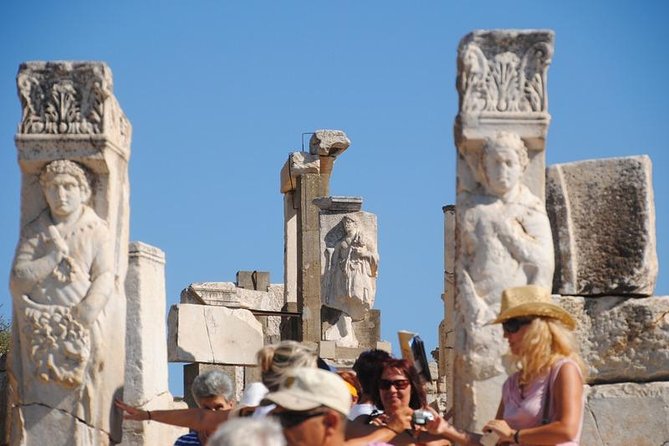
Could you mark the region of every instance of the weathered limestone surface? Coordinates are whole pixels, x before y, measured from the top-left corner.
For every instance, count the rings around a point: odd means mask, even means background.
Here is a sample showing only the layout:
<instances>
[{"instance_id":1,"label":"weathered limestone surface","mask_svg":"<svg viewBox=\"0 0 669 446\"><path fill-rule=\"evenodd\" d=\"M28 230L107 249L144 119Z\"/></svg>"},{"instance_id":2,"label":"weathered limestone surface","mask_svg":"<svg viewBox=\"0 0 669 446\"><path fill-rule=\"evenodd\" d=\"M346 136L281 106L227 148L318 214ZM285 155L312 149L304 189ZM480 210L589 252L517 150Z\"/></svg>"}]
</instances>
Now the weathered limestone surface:
<instances>
[{"instance_id":1,"label":"weathered limestone surface","mask_svg":"<svg viewBox=\"0 0 669 446\"><path fill-rule=\"evenodd\" d=\"M628 383L592 386L587 391L584 425L581 440L581 445L594 446L666 446L669 442L669 382L650 382L641 384Z\"/></svg>"},{"instance_id":2,"label":"weathered limestone surface","mask_svg":"<svg viewBox=\"0 0 669 446\"><path fill-rule=\"evenodd\" d=\"M626 299L622 297L600 297L596 299L573 296L562 296L558 302L578 320L577 335L580 341L581 354L590 368L589 382L606 383L630 381L636 382L643 381L669 380L669 296L634 299Z\"/></svg>"},{"instance_id":3,"label":"weathered limestone surface","mask_svg":"<svg viewBox=\"0 0 669 446\"><path fill-rule=\"evenodd\" d=\"M572 295L652 295L658 274L658 264L656 250L655 215L652 182L652 166L650 158L646 156L593 160L553 165L547 171L547 208L551 221L556 252L556 269L553 288L556 293Z\"/></svg>"},{"instance_id":4,"label":"weathered limestone surface","mask_svg":"<svg viewBox=\"0 0 669 446\"><path fill-rule=\"evenodd\" d=\"M126 371L123 398L126 403L148 410L155 409L165 409L182 407L183 403L175 404L168 387L168 380L165 311L166 305L165 278L164 273L165 255L160 249L140 242L131 242L129 248L129 261L125 284L127 299ZM171 444L181 435L188 433L187 429L160 423L148 423L123 421L123 446L142 446L146 444Z\"/></svg>"},{"instance_id":5,"label":"weathered limestone surface","mask_svg":"<svg viewBox=\"0 0 669 446\"><path fill-rule=\"evenodd\" d=\"M463 38L458 49L458 87L460 106L455 125L455 142L458 150L455 285L455 323L454 404L456 408L455 424L465 429L478 431L496 412L506 372L499 357L507 350L500 327L484 326L498 313L501 293L507 287L531 284L552 287L554 257L550 227L544 206L545 164L544 145L550 117L547 110L546 76L553 52L554 32L542 30L498 30L494 31L476 31Z\"/></svg>"},{"instance_id":6,"label":"weathered limestone surface","mask_svg":"<svg viewBox=\"0 0 669 446\"><path fill-rule=\"evenodd\" d=\"M454 204L443 207L444 217L444 291L442 295L444 306L444 318L439 326L438 373L438 389L445 394L442 399L445 403L445 411L452 409L453 403L453 375L455 356L454 348L455 340L455 239L456 211Z\"/></svg>"},{"instance_id":7,"label":"weathered limestone surface","mask_svg":"<svg viewBox=\"0 0 669 446\"><path fill-rule=\"evenodd\" d=\"M230 308L245 308L253 311L258 310L262 312L280 312L284 310L284 286L280 284L270 284L264 291L242 288L231 282L204 282L191 284L181 292L181 303L192 304L222 306ZM292 321L281 317L263 313L255 316L261 323L264 336L264 344L276 343L282 339L282 331L289 327Z\"/></svg>"},{"instance_id":8,"label":"weathered limestone surface","mask_svg":"<svg viewBox=\"0 0 669 446\"><path fill-rule=\"evenodd\" d=\"M17 81L23 112L16 139L22 178L21 234L10 279L13 301L13 342L9 364L11 395L11 445L96 445L117 444L121 439L121 419L113 404L124 383L126 302L124 285L128 256L129 210L127 165L130 153L131 127L114 97L111 71L105 64L97 62L31 62L20 65Z\"/></svg>"},{"instance_id":9,"label":"weathered limestone surface","mask_svg":"<svg viewBox=\"0 0 669 446\"><path fill-rule=\"evenodd\" d=\"M231 309L221 306L181 304L171 306L168 318L168 359L172 362L196 362L235 365L254 365L256 361L255 354L263 345L263 338L262 327L250 311L243 309Z\"/></svg>"},{"instance_id":10,"label":"weathered limestone surface","mask_svg":"<svg viewBox=\"0 0 669 446\"><path fill-rule=\"evenodd\" d=\"M319 156L320 162L320 167L321 187L318 195L324 197L329 195L329 182L331 174L336 158L348 148L351 142L345 133L340 130L317 130L312 136L309 144L310 154Z\"/></svg>"}]
</instances>

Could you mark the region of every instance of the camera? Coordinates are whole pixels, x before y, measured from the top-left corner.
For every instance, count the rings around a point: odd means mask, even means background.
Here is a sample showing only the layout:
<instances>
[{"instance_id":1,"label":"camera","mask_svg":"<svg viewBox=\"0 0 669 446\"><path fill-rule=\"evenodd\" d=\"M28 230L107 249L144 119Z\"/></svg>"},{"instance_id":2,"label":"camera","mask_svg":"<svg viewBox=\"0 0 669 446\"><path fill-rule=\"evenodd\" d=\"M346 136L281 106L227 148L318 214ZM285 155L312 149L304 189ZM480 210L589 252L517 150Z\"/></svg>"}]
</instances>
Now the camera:
<instances>
[{"instance_id":1,"label":"camera","mask_svg":"<svg viewBox=\"0 0 669 446\"><path fill-rule=\"evenodd\" d=\"M412 424L417 425L424 425L429 422L434 420L434 416L432 412L424 409L418 409L413 412L412 417Z\"/></svg>"}]
</instances>

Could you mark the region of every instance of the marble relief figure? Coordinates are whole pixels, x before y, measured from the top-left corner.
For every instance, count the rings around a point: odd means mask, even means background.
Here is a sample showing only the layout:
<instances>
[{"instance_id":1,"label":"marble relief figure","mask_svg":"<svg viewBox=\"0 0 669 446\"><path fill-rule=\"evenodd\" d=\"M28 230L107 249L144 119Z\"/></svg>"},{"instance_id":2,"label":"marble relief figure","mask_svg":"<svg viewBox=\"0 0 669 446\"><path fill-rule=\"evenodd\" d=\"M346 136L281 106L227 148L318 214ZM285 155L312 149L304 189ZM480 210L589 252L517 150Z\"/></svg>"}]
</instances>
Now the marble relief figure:
<instances>
[{"instance_id":1,"label":"marble relief figure","mask_svg":"<svg viewBox=\"0 0 669 446\"><path fill-rule=\"evenodd\" d=\"M526 145L515 132L499 132L493 137L487 139L478 159L476 175L481 185L480 193L469 193L465 199L460 221L463 226L461 248L465 259L464 280L470 294L475 294L479 305L473 309L478 322L485 322L496 310L502 291L508 287L529 284L535 284L550 288L554 269L553 246L549 221L542 200L531 192L521 181L529 161Z\"/></svg>"},{"instance_id":2,"label":"marble relief figure","mask_svg":"<svg viewBox=\"0 0 669 446\"><path fill-rule=\"evenodd\" d=\"M342 218L341 223L344 230L342 235L335 243L326 266L325 279L325 305L341 310L355 320L361 320L373 305L376 291L376 281L378 265L378 253L372 240L363 233L354 217L347 215Z\"/></svg>"},{"instance_id":3,"label":"marble relief figure","mask_svg":"<svg viewBox=\"0 0 669 446\"><path fill-rule=\"evenodd\" d=\"M114 292L114 279L111 238L107 223L87 204L91 196L91 187L87 172L80 164L67 160L57 160L47 164L38 177L47 207L22 229L11 273L10 284L14 307L15 334L12 349L12 372L20 404L56 408L63 410L86 422L104 412L101 405L110 400L111 395L100 396L95 393L108 392L99 382L104 365L105 339L111 327L106 327L105 306Z\"/></svg>"}]
</instances>

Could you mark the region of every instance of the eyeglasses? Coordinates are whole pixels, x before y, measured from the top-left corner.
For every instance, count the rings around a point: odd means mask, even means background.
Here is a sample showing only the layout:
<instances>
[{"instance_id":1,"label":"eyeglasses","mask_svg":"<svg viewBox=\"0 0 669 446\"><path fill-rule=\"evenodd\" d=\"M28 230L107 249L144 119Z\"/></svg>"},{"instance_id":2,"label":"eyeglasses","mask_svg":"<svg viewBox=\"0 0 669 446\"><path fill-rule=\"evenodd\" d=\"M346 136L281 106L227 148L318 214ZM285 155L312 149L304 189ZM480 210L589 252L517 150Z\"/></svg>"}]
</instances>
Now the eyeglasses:
<instances>
[{"instance_id":1,"label":"eyeglasses","mask_svg":"<svg viewBox=\"0 0 669 446\"><path fill-rule=\"evenodd\" d=\"M323 411L314 412L302 411L285 411L283 412L276 412L272 414L277 417L277 418L283 429L288 429L294 427L302 423L311 418L324 415L327 412Z\"/></svg>"},{"instance_id":2,"label":"eyeglasses","mask_svg":"<svg viewBox=\"0 0 669 446\"><path fill-rule=\"evenodd\" d=\"M393 380L389 380L381 379L378 385L380 390L389 390L393 386L398 390L402 390L408 387L410 383L408 379Z\"/></svg>"},{"instance_id":3,"label":"eyeglasses","mask_svg":"<svg viewBox=\"0 0 669 446\"><path fill-rule=\"evenodd\" d=\"M525 325L531 323L534 318L522 318L513 318L506 321L502 323L502 327L504 332L508 334L512 334L516 333Z\"/></svg>"}]
</instances>

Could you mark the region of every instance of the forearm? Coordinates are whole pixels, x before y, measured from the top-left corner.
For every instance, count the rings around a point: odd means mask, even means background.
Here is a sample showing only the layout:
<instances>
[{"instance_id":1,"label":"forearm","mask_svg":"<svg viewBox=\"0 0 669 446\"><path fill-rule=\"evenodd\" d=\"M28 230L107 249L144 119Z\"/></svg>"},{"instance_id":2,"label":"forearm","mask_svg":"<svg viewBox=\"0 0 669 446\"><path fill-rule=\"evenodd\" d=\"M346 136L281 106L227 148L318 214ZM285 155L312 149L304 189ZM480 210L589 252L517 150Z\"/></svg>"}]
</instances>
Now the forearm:
<instances>
[{"instance_id":1,"label":"forearm","mask_svg":"<svg viewBox=\"0 0 669 446\"><path fill-rule=\"evenodd\" d=\"M184 409L164 410L146 411L146 417L142 419L145 421L154 421L175 426L186 427L201 432L211 432L215 431L219 424L227 420L229 411L214 411L198 408Z\"/></svg>"},{"instance_id":2,"label":"forearm","mask_svg":"<svg viewBox=\"0 0 669 446\"><path fill-rule=\"evenodd\" d=\"M565 423L557 421L544 425L536 427L524 429L520 429L517 436L519 441L524 444L556 444L571 441L577 436L577 429L575 430ZM511 438L512 442L515 439Z\"/></svg>"},{"instance_id":3,"label":"forearm","mask_svg":"<svg viewBox=\"0 0 669 446\"><path fill-rule=\"evenodd\" d=\"M14 267L11 279L12 283L12 288L21 294L25 294L29 292L33 285L42 281L48 277L51 272L56 268L62 257L58 251L54 251L44 256L34 260L28 259L24 259L18 256Z\"/></svg>"}]
</instances>

